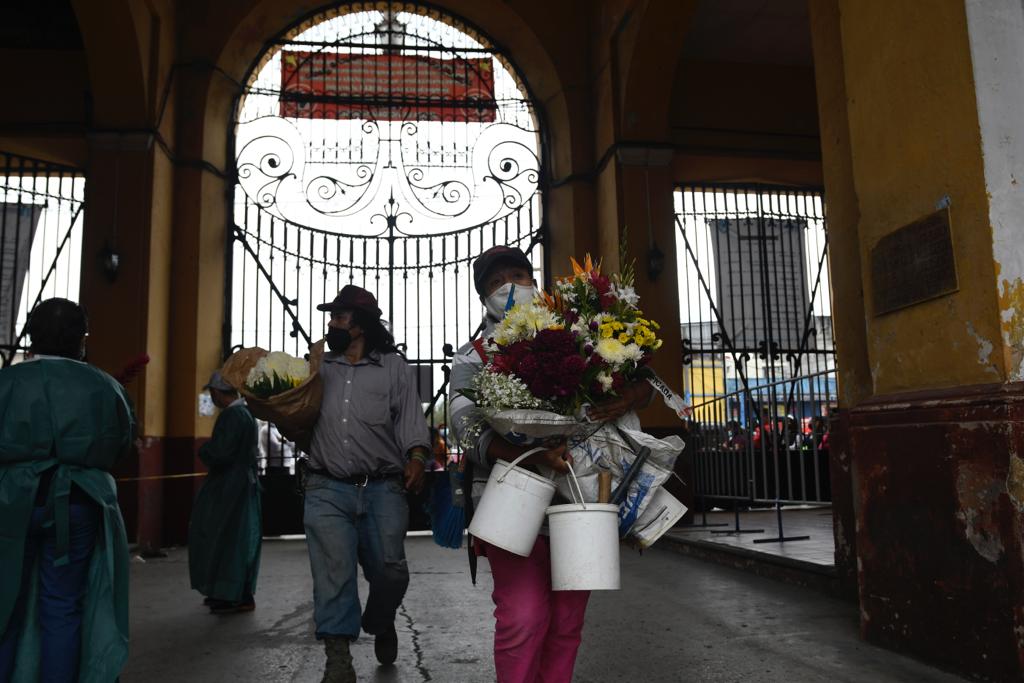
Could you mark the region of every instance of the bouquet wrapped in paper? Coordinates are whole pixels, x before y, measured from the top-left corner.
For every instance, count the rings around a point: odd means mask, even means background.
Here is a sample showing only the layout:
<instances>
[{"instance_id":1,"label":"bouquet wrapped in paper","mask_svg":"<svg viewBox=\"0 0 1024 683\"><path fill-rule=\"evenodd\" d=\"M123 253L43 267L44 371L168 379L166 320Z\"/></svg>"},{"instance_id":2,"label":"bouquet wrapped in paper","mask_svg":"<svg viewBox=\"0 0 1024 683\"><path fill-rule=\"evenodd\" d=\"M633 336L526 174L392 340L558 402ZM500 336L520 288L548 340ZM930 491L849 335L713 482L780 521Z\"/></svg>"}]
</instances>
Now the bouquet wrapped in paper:
<instances>
[{"instance_id":1,"label":"bouquet wrapped in paper","mask_svg":"<svg viewBox=\"0 0 1024 683\"><path fill-rule=\"evenodd\" d=\"M227 360L221 371L226 380L239 390L254 417L274 423L283 435L304 450L308 449L314 426L319 416L323 387L318 371L323 351L323 341L312 347L309 361L280 352L269 352L258 347L241 349Z\"/></svg>"}]
</instances>

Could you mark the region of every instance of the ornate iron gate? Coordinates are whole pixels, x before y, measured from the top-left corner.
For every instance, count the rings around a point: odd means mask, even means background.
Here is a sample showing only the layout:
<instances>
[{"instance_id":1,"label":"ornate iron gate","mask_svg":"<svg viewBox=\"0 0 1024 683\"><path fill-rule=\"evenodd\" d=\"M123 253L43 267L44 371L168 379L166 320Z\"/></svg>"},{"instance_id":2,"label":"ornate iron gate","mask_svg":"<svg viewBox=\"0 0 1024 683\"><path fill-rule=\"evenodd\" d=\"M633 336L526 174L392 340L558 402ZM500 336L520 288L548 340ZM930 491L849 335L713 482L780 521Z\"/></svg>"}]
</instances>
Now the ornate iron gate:
<instances>
[{"instance_id":1,"label":"ornate iron gate","mask_svg":"<svg viewBox=\"0 0 1024 683\"><path fill-rule=\"evenodd\" d=\"M482 320L482 310L472 286L471 262L494 243L523 247L540 272L543 260L541 133L531 99L507 57L470 25L419 3L376 2L345 4L313 16L271 43L254 69L237 107L234 143L237 173L229 255L224 347L257 346L301 355L322 336L326 318L314 305L332 299L343 285L353 283L373 291L398 343L419 372L420 391L433 427L445 428L448 368L453 349L471 337ZM292 468L292 453L267 441L268 468Z\"/></svg>"},{"instance_id":2,"label":"ornate iron gate","mask_svg":"<svg viewBox=\"0 0 1024 683\"><path fill-rule=\"evenodd\" d=\"M77 300L79 291L85 180L82 170L0 151L0 285L0 364L8 366L27 350L26 323L28 314L40 300L56 296Z\"/></svg>"},{"instance_id":3,"label":"ornate iron gate","mask_svg":"<svg viewBox=\"0 0 1024 683\"><path fill-rule=\"evenodd\" d=\"M834 343L832 333L827 251L828 244L821 191L754 185L683 186L676 193L676 219L681 238L678 254L681 281L686 291L681 301L684 383L695 412L695 465L698 494L715 501L825 502L829 500L826 416L836 399Z\"/></svg>"}]
</instances>

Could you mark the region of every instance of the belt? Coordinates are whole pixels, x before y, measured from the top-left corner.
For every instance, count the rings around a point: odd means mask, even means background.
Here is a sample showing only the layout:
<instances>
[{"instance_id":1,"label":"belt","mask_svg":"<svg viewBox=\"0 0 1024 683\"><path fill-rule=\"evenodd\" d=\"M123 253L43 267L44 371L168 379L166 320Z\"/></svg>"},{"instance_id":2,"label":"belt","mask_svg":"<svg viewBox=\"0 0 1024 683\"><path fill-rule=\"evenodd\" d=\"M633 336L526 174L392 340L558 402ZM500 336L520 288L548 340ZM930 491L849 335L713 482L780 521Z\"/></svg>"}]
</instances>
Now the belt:
<instances>
[{"instance_id":1,"label":"belt","mask_svg":"<svg viewBox=\"0 0 1024 683\"><path fill-rule=\"evenodd\" d=\"M337 477L324 470L307 467L307 472L343 483L360 487L365 487L371 482L392 479L397 479L403 476L401 473L393 472L383 472L353 475L342 477Z\"/></svg>"}]
</instances>

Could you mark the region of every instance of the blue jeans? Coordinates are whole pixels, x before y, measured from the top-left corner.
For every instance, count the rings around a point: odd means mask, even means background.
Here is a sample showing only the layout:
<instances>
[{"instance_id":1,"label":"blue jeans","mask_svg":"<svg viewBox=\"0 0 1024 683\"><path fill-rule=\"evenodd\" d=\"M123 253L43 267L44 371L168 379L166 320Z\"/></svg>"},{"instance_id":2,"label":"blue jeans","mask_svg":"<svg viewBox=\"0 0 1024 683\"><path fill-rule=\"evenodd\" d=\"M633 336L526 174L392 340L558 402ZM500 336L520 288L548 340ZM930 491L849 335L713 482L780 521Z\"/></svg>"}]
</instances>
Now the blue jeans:
<instances>
[{"instance_id":1,"label":"blue jeans","mask_svg":"<svg viewBox=\"0 0 1024 683\"><path fill-rule=\"evenodd\" d=\"M408 506L401 478L369 481L366 486L356 486L311 473L306 481L304 520L314 585L314 616L317 637L342 636L355 640L361 629L370 634L379 634L392 628L396 614L410 582L404 549L404 539L408 525ZM370 587L361 619L357 579L357 561Z\"/></svg>"},{"instance_id":2,"label":"blue jeans","mask_svg":"<svg viewBox=\"0 0 1024 683\"><path fill-rule=\"evenodd\" d=\"M33 510L26 539L20 593L7 629L0 644L0 681L8 681L12 674L21 629L25 618L33 568L38 558L38 614L41 633L41 658L40 681L44 683L72 682L77 680L80 654L83 606L90 561L100 524L101 511L97 505L70 503L70 530L69 563L55 567L55 526L48 522L47 508L37 507Z\"/></svg>"}]
</instances>

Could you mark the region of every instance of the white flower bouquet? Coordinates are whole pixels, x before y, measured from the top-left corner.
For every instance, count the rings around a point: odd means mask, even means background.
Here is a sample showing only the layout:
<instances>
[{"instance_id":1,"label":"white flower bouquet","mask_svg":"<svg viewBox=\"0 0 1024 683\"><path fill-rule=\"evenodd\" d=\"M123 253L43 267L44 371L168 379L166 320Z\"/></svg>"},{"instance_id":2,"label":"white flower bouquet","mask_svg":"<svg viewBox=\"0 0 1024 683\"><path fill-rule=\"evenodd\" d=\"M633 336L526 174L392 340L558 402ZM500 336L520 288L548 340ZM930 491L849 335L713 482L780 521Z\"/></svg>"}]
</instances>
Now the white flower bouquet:
<instances>
[{"instance_id":1,"label":"white flower bouquet","mask_svg":"<svg viewBox=\"0 0 1024 683\"><path fill-rule=\"evenodd\" d=\"M312 346L309 361L280 352L269 352L258 347L241 349L229 358L221 369L225 379L240 390L253 416L274 423L283 435L304 450L308 449L314 426L319 416L323 387L318 370L323 351L323 341Z\"/></svg>"},{"instance_id":2,"label":"white flower bouquet","mask_svg":"<svg viewBox=\"0 0 1024 683\"><path fill-rule=\"evenodd\" d=\"M284 352L271 352L258 359L256 363L250 370L246 378L245 387L251 394L263 399L283 393L298 386L309 377L309 363L304 359L296 358Z\"/></svg>"}]
</instances>

